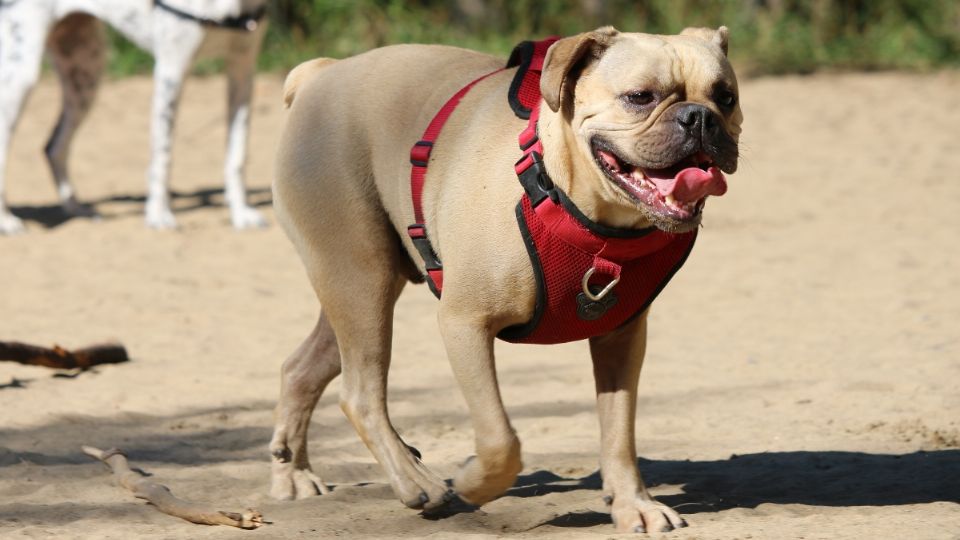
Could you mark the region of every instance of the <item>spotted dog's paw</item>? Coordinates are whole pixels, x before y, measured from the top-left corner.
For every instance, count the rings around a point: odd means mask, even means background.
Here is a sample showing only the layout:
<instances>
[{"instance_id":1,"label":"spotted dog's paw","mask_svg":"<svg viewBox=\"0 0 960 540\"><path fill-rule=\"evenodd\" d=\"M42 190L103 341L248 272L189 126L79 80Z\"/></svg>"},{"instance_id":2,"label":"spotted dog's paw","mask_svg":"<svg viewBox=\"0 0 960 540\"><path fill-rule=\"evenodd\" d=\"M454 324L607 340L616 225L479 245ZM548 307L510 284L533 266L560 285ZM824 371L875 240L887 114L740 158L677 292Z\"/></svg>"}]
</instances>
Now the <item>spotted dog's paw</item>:
<instances>
[{"instance_id":1,"label":"spotted dog's paw","mask_svg":"<svg viewBox=\"0 0 960 540\"><path fill-rule=\"evenodd\" d=\"M231 211L231 221L234 228L238 230L261 228L266 227L268 223L261 213L252 207L248 206L242 206Z\"/></svg>"},{"instance_id":2,"label":"spotted dog's paw","mask_svg":"<svg viewBox=\"0 0 960 540\"><path fill-rule=\"evenodd\" d=\"M0 234L5 235L13 235L23 233L25 229L23 221L9 213L0 214Z\"/></svg>"}]
</instances>

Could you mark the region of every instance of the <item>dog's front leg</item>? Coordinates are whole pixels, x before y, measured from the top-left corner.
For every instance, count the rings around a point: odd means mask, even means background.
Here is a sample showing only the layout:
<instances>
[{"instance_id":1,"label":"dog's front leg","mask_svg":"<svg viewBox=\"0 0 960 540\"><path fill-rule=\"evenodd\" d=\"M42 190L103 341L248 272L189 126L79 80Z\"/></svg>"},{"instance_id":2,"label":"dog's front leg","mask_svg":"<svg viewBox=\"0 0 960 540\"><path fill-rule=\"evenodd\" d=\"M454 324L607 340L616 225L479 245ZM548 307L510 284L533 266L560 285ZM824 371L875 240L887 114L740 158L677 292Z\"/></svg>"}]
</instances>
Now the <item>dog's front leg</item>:
<instances>
[{"instance_id":1,"label":"dog's front leg","mask_svg":"<svg viewBox=\"0 0 960 540\"><path fill-rule=\"evenodd\" d=\"M204 36L203 30L199 25L178 19L173 15L154 9L154 32L155 65L154 70L154 91L151 114L151 159L148 172L148 191L145 217L147 226L156 229L173 229L177 224L171 209L168 183L172 149L172 134L177 107L185 77Z\"/></svg>"},{"instance_id":2,"label":"dog's front leg","mask_svg":"<svg viewBox=\"0 0 960 540\"><path fill-rule=\"evenodd\" d=\"M447 301L448 290L445 290L440 313L440 328L452 368L467 403L475 433L476 456L468 460L458 472L454 481L454 488L458 495L469 503L480 505L493 499L512 486L522 467L520 442L510 423L502 403L496 375L493 343L494 337L488 325L474 318L466 310L449 307L457 302ZM461 301L460 305L473 305Z\"/></svg>"},{"instance_id":3,"label":"dog's front leg","mask_svg":"<svg viewBox=\"0 0 960 540\"><path fill-rule=\"evenodd\" d=\"M654 500L645 487L637 468L634 430L638 380L644 357L646 341L646 313L633 322L613 333L590 340L591 355L593 360L601 434L601 470L605 495L610 503L613 522L619 532L662 532L687 525L673 509Z\"/></svg>"},{"instance_id":4,"label":"dog's front leg","mask_svg":"<svg viewBox=\"0 0 960 540\"><path fill-rule=\"evenodd\" d=\"M226 60L226 70L228 78L228 136L224 175L225 183L225 197L229 207L233 226L237 229L264 227L267 223L264 217L255 209L248 204L246 189L244 182L244 168L246 159L250 118L250 107L253 89L256 61L265 29L265 25L261 25L254 33L234 36L230 43Z\"/></svg>"},{"instance_id":5,"label":"dog's front leg","mask_svg":"<svg viewBox=\"0 0 960 540\"><path fill-rule=\"evenodd\" d=\"M28 95L39 77L48 29L53 22L43 6L33 2L6 3L0 10L0 235L21 233L25 230L22 221L11 213L7 207L5 197L5 175L10 141Z\"/></svg>"}]
</instances>

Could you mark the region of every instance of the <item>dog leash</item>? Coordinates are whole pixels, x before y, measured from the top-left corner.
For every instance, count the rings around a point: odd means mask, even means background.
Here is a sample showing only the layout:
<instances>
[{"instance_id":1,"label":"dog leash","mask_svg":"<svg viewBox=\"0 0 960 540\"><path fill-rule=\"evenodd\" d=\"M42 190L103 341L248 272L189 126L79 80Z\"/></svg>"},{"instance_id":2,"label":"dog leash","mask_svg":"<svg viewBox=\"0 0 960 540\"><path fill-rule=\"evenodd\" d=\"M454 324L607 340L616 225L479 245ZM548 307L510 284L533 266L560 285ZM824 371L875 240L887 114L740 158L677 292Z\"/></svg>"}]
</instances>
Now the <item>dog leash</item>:
<instances>
[{"instance_id":1,"label":"dog leash","mask_svg":"<svg viewBox=\"0 0 960 540\"><path fill-rule=\"evenodd\" d=\"M265 17L267 10L266 4L251 13L230 17L219 20L210 19L192 14L170 5L164 0L154 0L155 7L162 9L182 19L192 21L206 27L216 27L234 30L251 31L255 31L259 26L261 20Z\"/></svg>"}]
</instances>

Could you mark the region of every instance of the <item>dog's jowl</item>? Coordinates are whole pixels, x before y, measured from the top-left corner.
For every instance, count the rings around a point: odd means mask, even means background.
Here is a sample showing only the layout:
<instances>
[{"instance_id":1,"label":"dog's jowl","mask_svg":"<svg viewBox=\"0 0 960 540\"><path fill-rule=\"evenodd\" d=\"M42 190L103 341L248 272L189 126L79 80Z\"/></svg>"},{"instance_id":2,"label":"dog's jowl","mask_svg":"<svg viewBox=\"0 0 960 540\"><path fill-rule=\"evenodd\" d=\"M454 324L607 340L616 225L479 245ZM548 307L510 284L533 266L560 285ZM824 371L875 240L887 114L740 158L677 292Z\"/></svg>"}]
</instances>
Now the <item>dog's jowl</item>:
<instances>
[{"instance_id":1,"label":"dog's jowl","mask_svg":"<svg viewBox=\"0 0 960 540\"><path fill-rule=\"evenodd\" d=\"M637 383L645 350L648 307L691 253L707 199L725 194L728 174L737 168L741 115L736 77L727 59L727 29L690 29L671 37L619 32L609 27L571 37L520 44L509 61L453 47L405 45L387 47L343 60L317 59L293 70L284 89L289 113L278 151L274 195L278 218L299 252L322 307L316 329L284 364L274 433L272 495L298 499L328 490L309 465L306 434L312 409L329 381L343 372L341 407L386 473L398 497L408 506L432 511L456 497L481 505L509 489L522 467L520 442L503 407L495 374L494 339L547 344L588 338L594 370L601 429L603 493L618 531L662 531L685 525L680 515L650 496L636 467L634 428ZM439 326L448 357L469 409L476 436L476 457L461 466L449 489L400 438L388 419L386 392L394 304L407 281L426 282L439 299Z\"/></svg>"}]
</instances>

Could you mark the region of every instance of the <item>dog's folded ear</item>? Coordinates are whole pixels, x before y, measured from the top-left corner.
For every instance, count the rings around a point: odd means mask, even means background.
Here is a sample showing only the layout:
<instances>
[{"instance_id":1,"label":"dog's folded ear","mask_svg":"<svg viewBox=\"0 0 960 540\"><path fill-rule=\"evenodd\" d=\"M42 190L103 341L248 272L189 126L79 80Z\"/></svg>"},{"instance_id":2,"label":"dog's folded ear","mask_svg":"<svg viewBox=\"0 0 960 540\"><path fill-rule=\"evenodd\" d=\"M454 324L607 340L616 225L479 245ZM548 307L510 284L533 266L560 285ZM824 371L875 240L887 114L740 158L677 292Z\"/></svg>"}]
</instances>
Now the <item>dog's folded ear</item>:
<instances>
[{"instance_id":1,"label":"dog's folded ear","mask_svg":"<svg viewBox=\"0 0 960 540\"><path fill-rule=\"evenodd\" d=\"M697 37L718 46L722 51L724 55L728 54L729 31L726 26L721 26L715 29L700 27L688 27L681 31L680 35L684 35Z\"/></svg>"},{"instance_id":2,"label":"dog's folded ear","mask_svg":"<svg viewBox=\"0 0 960 540\"><path fill-rule=\"evenodd\" d=\"M545 58L540 82L541 94L543 98L552 111L558 111L565 98L572 90L575 77L578 72L575 67L582 67L582 61L592 58L599 58L603 51L609 46L613 39L619 32L611 26L606 26L594 31L580 34L559 40L550 47Z\"/></svg>"}]
</instances>

